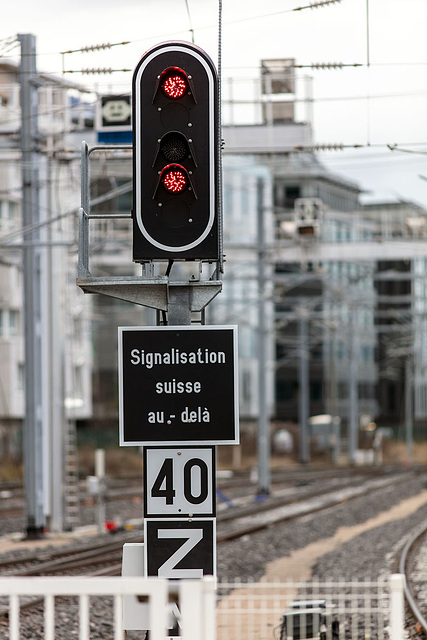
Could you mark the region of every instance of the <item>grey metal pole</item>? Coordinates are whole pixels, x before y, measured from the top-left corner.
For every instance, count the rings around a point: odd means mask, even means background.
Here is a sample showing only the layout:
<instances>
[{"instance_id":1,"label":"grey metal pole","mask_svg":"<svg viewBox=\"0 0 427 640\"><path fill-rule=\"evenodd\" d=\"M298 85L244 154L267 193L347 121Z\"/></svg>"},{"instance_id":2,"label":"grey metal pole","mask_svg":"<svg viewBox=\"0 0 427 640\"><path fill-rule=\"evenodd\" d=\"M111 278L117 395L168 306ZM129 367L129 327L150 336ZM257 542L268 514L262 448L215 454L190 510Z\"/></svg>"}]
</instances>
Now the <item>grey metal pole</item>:
<instances>
[{"instance_id":1,"label":"grey metal pole","mask_svg":"<svg viewBox=\"0 0 427 640\"><path fill-rule=\"evenodd\" d=\"M310 459L308 435L309 399L309 351L307 342L308 340L308 319L305 310L302 310L299 322L300 343L299 374L299 414L300 436L300 462L304 464L308 463Z\"/></svg>"},{"instance_id":2,"label":"grey metal pole","mask_svg":"<svg viewBox=\"0 0 427 640\"><path fill-rule=\"evenodd\" d=\"M335 465L337 463L340 447L339 441L340 435L340 427L338 421L337 392L337 388L335 354L336 332L337 329L335 323L332 322L329 328L329 410L332 420L332 433L333 439L331 451L332 461Z\"/></svg>"},{"instance_id":3,"label":"grey metal pole","mask_svg":"<svg viewBox=\"0 0 427 640\"><path fill-rule=\"evenodd\" d=\"M41 338L41 262L40 249L32 245L39 237L39 230L34 230L29 233L29 241L23 252L24 288L25 360L25 387L24 452L26 506L26 531L28 539L42 537L45 521L44 510L42 418L43 414L41 368L42 355ZM24 228L39 221L37 157L38 133L38 97L36 81L36 55L35 36L28 34L22 34L17 36L21 45L20 77L22 178L22 220Z\"/></svg>"},{"instance_id":4,"label":"grey metal pole","mask_svg":"<svg viewBox=\"0 0 427 640\"><path fill-rule=\"evenodd\" d=\"M98 486L99 490L97 496L98 524L98 532L103 534L106 517L106 506L105 497L106 489L105 466L105 449L96 449L95 454L95 475L98 479Z\"/></svg>"},{"instance_id":5,"label":"grey metal pole","mask_svg":"<svg viewBox=\"0 0 427 640\"><path fill-rule=\"evenodd\" d=\"M412 464L413 456L413 413L412 390L412 360L411 356L407 356L405 362L405 425L406 439L407 461Z\"/></svg>"},{"instance_id":6,"label":"grey metal pole","mask_svg":"<svg viewBox=\"0 0 427 640\"><path fill-rule=\"evenodd\" d=\"M258 401L259 407L258 430L258 495L269 494L271 489L270 464L270 438L268 412L266 396L267 392L266 386L267 344L265 294L266 279L265 272L266 257L264 211L264 184L262 179L258 179L256 184L257 204L258 259L257 263L258 273Z\"/></svg>"},{"instance_id":7,"label":"grey metal pole","mask_svg":"<svg viewBox=\"0 0 427 640\"><path fill-rule=\"evenodd\" d=\"M356 461L356 451L358 447L358 432L359 428L358 417L358 351L356 319L355 317L356 309L355 304L350 304L350 322L351 336L349 376L349 460L351 465L354 465Z\"/></svg>"},{"instance_id":8,"label":"grey metal pole","mask_svg":"<svg viewBox=\"0 0 427 640\"><path fill-rule=\"evenodd\" d=\"M64 370L65 364L64 339L63 298L61 294L65 279L63 249L54 245L57 231L50 224L46 230L48 234L48 240L53 244L46 249L46 278L42 291L44 298L44 308L47 315L44 334L45 348L48 352L47 361L49 380L49 386L46 401L47 409L49 418L46 425L45 431L48 441L49 465L46 492L49 488L50 507L48 525L50 531L60 532L64 531L64 500L68 489L65 485L65 476L64 471L66 464L64 443L66 439L66 427L64 397ZM52 182L53 140L49 140L49 146L47 174L47 211L52 212Z\"/></svg>"}]
</instances>

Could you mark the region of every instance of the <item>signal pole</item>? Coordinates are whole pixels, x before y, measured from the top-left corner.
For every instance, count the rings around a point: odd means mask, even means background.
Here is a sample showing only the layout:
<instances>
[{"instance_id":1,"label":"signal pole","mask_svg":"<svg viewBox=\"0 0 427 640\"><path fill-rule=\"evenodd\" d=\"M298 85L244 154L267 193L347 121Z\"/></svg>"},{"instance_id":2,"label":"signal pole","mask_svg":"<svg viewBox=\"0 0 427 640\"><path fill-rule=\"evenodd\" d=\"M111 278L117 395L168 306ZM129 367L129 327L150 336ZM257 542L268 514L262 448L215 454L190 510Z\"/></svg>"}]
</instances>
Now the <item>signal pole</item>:
<instances>
[{"instance_id":1,"label":"signal pole","mask_svg":"<svg viewBox=\"0 0 427 640\"><path fill-rule=\"evenodd\" d=\"M359 417L358 392L358 340L355 317L356 311L356 305L354 301L350 305L350 327L351 333L349 377L349 455L350 465L354 466L356 462L356 451L358 447Z\"/></svg>"},{"instance_id":2,"label":"signal pole","mask_svg":"<svg viewBox=\"0 0 427 640\"><path fill-rule=\"evenodd\" d=\"M38 538L42 536L45 523L44 508L43 473L43 413L41 368L42 356L41 285L41 250L35 245L40 235L38 230L32 230L26 234L27 242L23 248L25 348L25 401L24 434L24 456L26 507L26 533L28 538ZM21 48L20 79L22 173L22 222L24 230L39 222L38 132L38 103L35 36L30 34L18 35Z\"/></svg>"},{"instance_id":3,"label":"signal pole","mask_svg":"<svg viewBox=\"0 0 427 640\"><path fill-rule=\"evenodd\" d=\"M258 495L269 495L271 488L270 465L270 439L268 413L267 405L266 370L267 359L266 328L265 289L266 282L265 273L265 265L266 261L265 250L264 201L264 187L262 179L258 179L256 184L257 194L257 222L258 244L258 365L258 398L259 408L258 431L258 480L259 484Z\"/></svg>"},{"instance_id":4,"label":"signal pole","mask_svg":"<svg viewBox=\"0 0 427 640\"><path fill-rule=\"evenodd\" d=\"M405 361L405 427L406 441L407 459L408 463L413 463L413 400L412 357L407 354Z\"/></svg>"},{"instance_id":5,"label":"signal pole","mask_svg":"<svg viewBox=\"0 0 427 640\"><path fill-rule=\"evenodd\" d=\"M299 413L300 435L300 463L307 464L310 459L308 429L309 405L309 356L308 333L308 316L305 309L301 309L299 323L300 352L299 367Z\"/></svg>"}]
</instances>

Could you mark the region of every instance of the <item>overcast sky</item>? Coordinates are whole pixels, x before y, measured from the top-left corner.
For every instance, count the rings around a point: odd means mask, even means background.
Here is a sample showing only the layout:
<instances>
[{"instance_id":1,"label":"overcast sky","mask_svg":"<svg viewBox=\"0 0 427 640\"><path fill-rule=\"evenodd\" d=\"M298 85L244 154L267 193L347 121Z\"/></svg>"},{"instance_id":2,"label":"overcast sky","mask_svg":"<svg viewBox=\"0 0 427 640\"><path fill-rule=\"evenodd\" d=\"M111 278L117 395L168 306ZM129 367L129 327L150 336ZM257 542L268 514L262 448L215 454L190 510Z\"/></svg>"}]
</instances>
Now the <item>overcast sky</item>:
<instances>
[{"instance_id":1,"label":"overcast sky","mask_svg":"<svg viewBox=\"0 0 427 640\"><path fill-rule=\"evenodd\" d=\"M294 10L314 3L295 0L265 0L258 2L243 0L223 0L221 54L223 82L228 77L257 77L260 61L264 58L295 58L296 64L338 63L363 65L339 70L301 69L297 71L297 87L305 87L303 77L312 78L314 139L318 144L345 144L347 149L320 154L330 169L355 181L366 191L373 191L383 198L398 197L413 200L427 207L427 181L419 176L427 176L427 45L425 33L427 21L427 0L342 0L323 7ZM5 41L19 33L32 33L37 36L38 70L61 74L63 63L66 70L106 67L117 69L134 68L146 49L163 40L174 39L195 40L218 64L218 0L78 0L66 3L55 0L20 0L9 4L0 29L0 53L18 54L19 48L8 52ZM73 72L67 78L102 90L107 84L112 91L130 91L132 73L115 73L108 77L84 76ZM60 52L78 49L85 46L126 41L131 43L114 47L103 53L68 54L61 57ZM300 114L305 115L306 102L299 106ZM396 145L397 149L391 152L386 145Z\"/></svg>"}]
</instances>

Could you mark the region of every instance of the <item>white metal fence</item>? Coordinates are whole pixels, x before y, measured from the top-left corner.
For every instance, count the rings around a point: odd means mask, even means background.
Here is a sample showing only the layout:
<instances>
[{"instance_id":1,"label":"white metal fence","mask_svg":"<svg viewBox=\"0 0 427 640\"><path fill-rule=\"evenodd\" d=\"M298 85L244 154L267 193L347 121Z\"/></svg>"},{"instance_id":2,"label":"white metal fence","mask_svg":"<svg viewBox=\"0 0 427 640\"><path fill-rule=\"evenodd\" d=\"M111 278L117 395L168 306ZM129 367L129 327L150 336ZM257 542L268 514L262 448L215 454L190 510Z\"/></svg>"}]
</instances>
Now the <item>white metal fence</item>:
<instances>
[{"instance_id":1,"label":"white metal fence","mask_svg":"<svg viewBox=\"0 0 427 640\"><path fill-rule=\"evenodd\" d=\"M388 580L347 582L341 581L319 581L301 582L285 581L251 583L247 582L219 583L217 591L217 636L222 640L300 640L304 638L317 638L321 640L367 640L403 640L403 576L395 575Z\"/></svg>"},{"instance_id":2,"label":"white metal fence","mask_svg":"<svg viewBox=\"0 0 427 640\"><path fill-rule=\"evenodd\" d=\"M55 619L56 599L73 596L78 598L78 640L87 640L91 639L90 606L95 597L112 598L113 605L112 620L112 636L109 632L102 637L123 640L123 596L137 596L138 600L148 604L148 624L150 631L150 640L164 640L168 635L171 605L169 600L177 601L180 612L180 634L184 640L215 640L215 582L213 578L205 578L201 580L183 580L175 584L175 590L167 580L158 578L123 577L5 577L0 579L0 596L8 596L8 630L0 623L0 637L11 640L18 640L22 638L42 638L46 640L63 640L75 637L76 631L72 626L71 616L66 618L67 625L58 630ZM43 615L37 624L37 628L29 629L29 616L24 616L20 608L20 600L29 596L42 596ZM37 617L33 610L32 617Z\"/></svg>"},{"instance_id":3,"label":"white metal fence","mask_svg":"<svg viewBox=\"0 0 427 640\"><path fill-rule=\"evenodd\" d=\"M123 604L129 596L137 596L138 602L144 603L144 619L150 629L150 640L165 640L169 635L171 606L179 609L179 634L183 640L238 640L301 640L306 637L321 640L404 640L404 577L394 574L389 580L346 582L329 581L256 583L250 582L215 583L213 578L198 580L184 580L172 584L165 579L136 577L116 578L64 577L0 578L0 598L8 602L8 619L0 620L0 639L18 640L24 638L54 640L76 637L80 640L91 640L91 607L96 599L111 602L111 629L101 635L105 640L122 640L124 636L123 625ZM58 608L71 597L76 601L76 622L71 622L71 613L65 620L68 626L57 625ZM42 596L43 613L25 615L20 609L20 603L29 596ZM30 619L33 623L33 631L27 627ZM100 637L98 626L96 637Z\"/></svg>"}]
</instances>

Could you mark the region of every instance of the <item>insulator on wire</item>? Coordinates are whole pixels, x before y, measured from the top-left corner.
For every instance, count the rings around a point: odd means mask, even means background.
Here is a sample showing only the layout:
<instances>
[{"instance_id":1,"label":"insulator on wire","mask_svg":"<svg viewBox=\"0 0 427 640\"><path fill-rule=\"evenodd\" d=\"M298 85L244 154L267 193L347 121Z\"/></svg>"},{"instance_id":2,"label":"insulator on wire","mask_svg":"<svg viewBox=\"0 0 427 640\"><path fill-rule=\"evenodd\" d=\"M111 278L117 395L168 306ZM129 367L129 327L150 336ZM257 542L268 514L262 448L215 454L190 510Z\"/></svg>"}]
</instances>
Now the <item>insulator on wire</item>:
<instances>
[{"instance_id":1,"label":"insulator on wire","mask_svg":"<svg viewBox=\"0 0 427 640\"><path fill-rule=\"evenodd\" d=\"M80 52L90 52L103 50L110 49L112 45L109 43L101 43L103 44L96 45L92 45L86 46L81 48Z\"/></svg>"},{"instance_id":2,"label":"insulator on wire","mask_svg":"<svg viewBox=\"0 0 427 640\"><path fill-rule=\"evenodd\" d=\"M339 151L344 149L344 145L342 143L339 143L335 144L323 144L315 145L311 148L316 151L329 151L327 150L334 151Z\"/></svg>"},{"instance_id":3,"label":"insulator on wire","mask_svg":"<svg viewBox=\"0 0 427 640\"><path fill-rule=\"evenodd\" d=\"M301 10L317 8L325 6L336 3L341 2L341 0L314 0L308 5L302 6L292 9L292 11L301 11Z\"/></svg>"},{"instance_id":4,"label":"insulator on wire","mask_svg":"<svg viewBox=\"0 0 427 640\"><path fill-rule=\"evenodd\" d=\"M343 63L312 63L310 68L317 69L342 69L344 65Z\"/></svg>"},{"instance_id":5,"label":"insulator on wire","mask_svg":"<svg viewBox=\"0 0 427 640\"><path fill-rule=\"evenodd\" d=\"M86 69L82 69L81 72L84 75L94 75L101 74L107 75L105 74L110 74L114 71L113 70L112 68L90 68Z\"/></svg>"},{"instance_id":6,"label":"insulator on wire","mask_svg":"<svg viewBox=\"0 0 427 640\"><path fill-rule=\"evenodd\" d=\"M341 143L335 144L323 144L303 146L294 146L294 150L303 152L326 151L337 151L345 149L345 145Z\"/></svg>"},{"instance_id":7,"label":"insulator on wire","mask_svg":"<svg viewBox=\"0 0 427 640\"><path fill-rule=\"evenodd\" d=\"M328 5L336 3L341 2L341 0L315 0L311 2L310 3L310 8L318 8L322 6Z\"/></svg>"}]
</instances>

